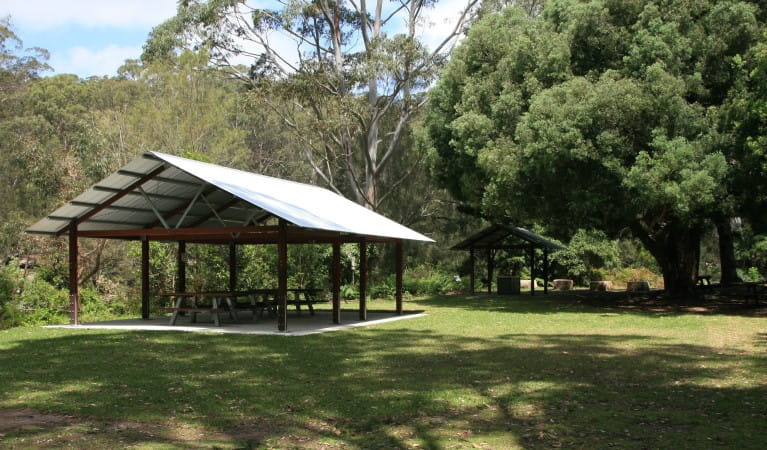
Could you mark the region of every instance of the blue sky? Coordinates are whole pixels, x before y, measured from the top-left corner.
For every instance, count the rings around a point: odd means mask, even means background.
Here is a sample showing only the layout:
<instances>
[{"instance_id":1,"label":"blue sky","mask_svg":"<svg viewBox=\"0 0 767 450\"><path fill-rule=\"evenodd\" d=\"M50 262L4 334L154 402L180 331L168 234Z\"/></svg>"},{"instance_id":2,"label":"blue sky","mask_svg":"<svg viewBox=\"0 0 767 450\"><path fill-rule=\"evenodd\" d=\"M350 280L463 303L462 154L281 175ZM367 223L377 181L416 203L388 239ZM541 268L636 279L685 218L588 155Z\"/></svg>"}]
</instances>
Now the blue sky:
<instances>
[{"instance_id":1,"label":"blue sky","mask_svg":"<svg viewBox=\"0 0 767 450\"><path fill-rule=\"evenodd\" d=\"M175 15L177 0L0 0L0 17L11 16L11 22L17 35L22 39L25 47L41 47L47 49L51 56L49 63L54 70L47 74L72 73L84 78L92 76L113 76L126 59L139 58L150 30ZM426 12L421 36L432 48L451 30L457 15L467 0L440 0L436 7ZM270 3L270 0L254 0L253 3ZM292 45L285 41L286 48Z\"/></svg>"},{"instance_id":2,"label":"blue sky","mask_svg":"<svg viewBox=\"0 0 767 450\"><path fill-rule=\"evenodd\" d=\"M43 47L51 53L49 63L54 69L53 73L73 73L81 77L115 75L117 69L126 59L139 57L150 30L175 14L177 0L3 0L0 4L0 17L11 16L11 22L17 35L22 39L25 47Z\"/></svg>"}]
</instances>

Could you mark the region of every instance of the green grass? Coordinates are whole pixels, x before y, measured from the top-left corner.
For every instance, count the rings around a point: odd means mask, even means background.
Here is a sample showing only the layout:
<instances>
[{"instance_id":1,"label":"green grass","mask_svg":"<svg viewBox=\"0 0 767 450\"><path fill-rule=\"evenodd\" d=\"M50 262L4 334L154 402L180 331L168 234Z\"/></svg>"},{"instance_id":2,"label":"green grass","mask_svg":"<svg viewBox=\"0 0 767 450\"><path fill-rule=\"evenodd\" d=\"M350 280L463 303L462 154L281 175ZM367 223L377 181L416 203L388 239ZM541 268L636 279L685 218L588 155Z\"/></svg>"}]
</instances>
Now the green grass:
<instances>
[{"instance_id":1,"label":"green grass","mask_svg":"<svg viewBox=\"0 0 767 450\"><path fill-rule=\"evenodd\" d=\"M406 303L406 309L425 309L426 317L345 331L302 337L290 337L47 329L14 329L0 332L0 446L19 447L67 446L96 448L118 444L139 448L260 447L389 448L554 448L762 448L767 440L767 318L751 315L665 314L583 306L569 298L503 298L452 296L423 298ZM47 420L3 427L3 417L14 411L43 413Z\"/></svg>"}]
</instances>

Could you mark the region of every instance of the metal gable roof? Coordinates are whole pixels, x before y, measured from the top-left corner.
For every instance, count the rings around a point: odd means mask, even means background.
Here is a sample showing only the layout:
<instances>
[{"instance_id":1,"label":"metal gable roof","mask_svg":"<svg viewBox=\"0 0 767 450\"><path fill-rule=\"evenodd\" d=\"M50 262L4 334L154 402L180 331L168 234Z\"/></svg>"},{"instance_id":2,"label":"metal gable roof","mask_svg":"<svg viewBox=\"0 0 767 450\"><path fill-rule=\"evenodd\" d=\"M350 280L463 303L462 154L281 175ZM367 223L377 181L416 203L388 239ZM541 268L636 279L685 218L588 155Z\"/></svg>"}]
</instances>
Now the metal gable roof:
<instances>
[{"instance_id":1,"label":"metal gable roof","mask_svg":"<svg viewBox=\"0 0 767 450\"><path fill-rule=\"evenodd\" d=\"M496 224L482 230L473 235L452 247L453 250L467 250L472 248L491 249L502 245L505 240L510 237L515 237L525 241L537 247L546 248L553 250L560 250L566 248L543 237L523 228L506 225Z\"/></svg>"},{"instance_id":2,"label":"metal gable roof","mask_svg":"<svg viewBox=\"0 0 767 450\"><path fill-rule=\"evenodd\" d=\"M37 234L61 234L75 221L79 221L78 230L130 230L135 229L246 226L260 222L269 217L279 217L299 227L358 235L432 242L433 240L324 188L261 175L157 152L148 152L98 183L85 192L30 227L26 232Z\"/></svg>"}]
</instances>

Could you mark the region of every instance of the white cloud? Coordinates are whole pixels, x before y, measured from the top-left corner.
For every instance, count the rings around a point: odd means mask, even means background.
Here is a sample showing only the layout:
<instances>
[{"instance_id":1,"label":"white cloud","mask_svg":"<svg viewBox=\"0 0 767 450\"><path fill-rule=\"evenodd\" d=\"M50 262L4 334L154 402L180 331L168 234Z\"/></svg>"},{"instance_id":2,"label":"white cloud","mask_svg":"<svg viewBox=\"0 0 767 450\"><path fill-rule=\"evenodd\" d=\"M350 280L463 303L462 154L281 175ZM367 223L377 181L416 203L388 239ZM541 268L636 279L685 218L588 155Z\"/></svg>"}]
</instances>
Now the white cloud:
<instances>
[{"instance_id":1,"label":"white cloud","mask_svg":"<svg viewBox=\"0 0 767 450\"><path fill-rule=\"evenodd\" d=\"M53 55L50 62L56 73L71 73L83 77L95 76L116 75L117 69L123 64L126 59L139 57L142 51L142 47L124 47L111 45L101 49L93 50L82 47L76 47L68 49L64 54Z\"/></svg>"},{"instance_id":2,"label":"white cloud","mask_svg":"<svg viewBox=\"0 0 767 450\"><path fill-rule=\"evenodd\" d=\"M460 12L464 10L468 4L468 0L440 0L435 6L429 9L425 10L418 30L421 38L431 50L435 48L448 36L453 32L454 28L458 21Z\"/></svg>"},{"instance_id":3,"label":"white cloud","mask_svg":"<svg viewBox=\"0 0 767 450\"><path fill-rule=\"evenodd\" d=\"M88 27L125 27L123 28L155 26L176 14L176 0L76 0L72 1L52 0L4 0L0 10L0 16L11 14L13 22L18 25L33 30L39 31L65 25L76 25Z\"/></svg>"}]
</instances>

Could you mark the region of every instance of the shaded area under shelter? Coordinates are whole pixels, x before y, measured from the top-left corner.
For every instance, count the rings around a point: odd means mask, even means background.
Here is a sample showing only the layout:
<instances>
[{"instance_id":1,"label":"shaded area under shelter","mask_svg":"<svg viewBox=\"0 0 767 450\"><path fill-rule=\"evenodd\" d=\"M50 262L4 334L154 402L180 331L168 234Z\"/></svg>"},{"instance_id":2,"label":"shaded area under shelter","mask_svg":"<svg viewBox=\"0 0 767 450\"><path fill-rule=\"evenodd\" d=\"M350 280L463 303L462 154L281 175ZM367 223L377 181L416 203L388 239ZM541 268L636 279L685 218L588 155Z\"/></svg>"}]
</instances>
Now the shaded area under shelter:
<instances>
[{"instance_id":1,"label":"shaded area under shelter","mask_svg":"<svg viewBox=\"0 0 767 450\"><path fill-rule=\"evenodd\" d=\"M492 293L492 282L497 250L527 250L530 268L530 282L531 295L535 294L535 249L543 249L542 273L540 277L544 279L543 290L545 295L548 291L549 263L549 252L566 248L530 231L523 228L502 224L494 224L478 232L452 247L452 250L470 251L470 292L475 294L475 263L477 251L484 251L487 259L487 267L488 293Z\"/></svg>"},{"instance_id":2,"label":"shaded area under shelter","mask_svg":"<svg viewBox=\"0 0 767 450\"><path fill-rule=\"evenodd\" d=\"M277 273L276 302L278 330L287 331L288 262L287 249L289 244L332 244L331 291L334 323L340 323L340 247L343 242L359 244L360 260L359 268L360 320L366 319L367 245L371 243L387 243L395 246L396 312L402 314L403 240L429 242L433 240L323 188L262 175L156 152L148 152L94 185L88 190L27 229L26 233L69 237L70 323L78 324L79 296L77 283L78 265L78 238L139 240L141 245L142 318L149 319L149 241L177 242L177 292L186 294L186 243L229 245L229 289L222 297L238 292L236 272L237 246L249 244L277 244Z\"/></svg>"}]
</instances>

